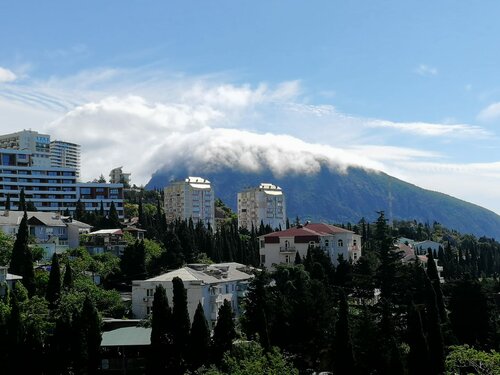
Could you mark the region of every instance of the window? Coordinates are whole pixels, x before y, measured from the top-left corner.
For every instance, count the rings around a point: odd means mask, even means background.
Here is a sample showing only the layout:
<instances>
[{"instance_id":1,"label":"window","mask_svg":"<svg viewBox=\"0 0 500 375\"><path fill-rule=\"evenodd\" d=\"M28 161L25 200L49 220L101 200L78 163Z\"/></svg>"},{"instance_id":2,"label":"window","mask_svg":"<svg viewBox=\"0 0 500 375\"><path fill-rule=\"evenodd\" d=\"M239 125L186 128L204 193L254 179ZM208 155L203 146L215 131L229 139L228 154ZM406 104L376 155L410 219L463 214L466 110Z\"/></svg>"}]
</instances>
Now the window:
<instances>
[{"instance_id":1,"label":"window","mask_svg":"<svg viewBox=\"0 0 500 375\"><path fill-rule=\"evenodd\" d=\"M285 263L288 263L286 264L290 263L290 255L286 254L288 255L285 255Z\"/></svg>"},{"instance_id":2,"label":"window","mask_svg":"<svg viewBox=\"0 0 500 375\"><path fill-rule=\"evenodd\" d=\"M151 308L152 307L148 306L146 308L147 315L150 315L151 313Z\"/></svg>"},{"instance_id":3,"label":"window","mask_svg":"<svg viewBox=\"0 0 500 375\"><path fill-rule=\"evenodd\" d=\"M260 248L264 248L265 246L265 242L266 241L262 240L260 242Z\"/></svg>"},{"instance_id":4,"label":"window","mask_svg":"<svg viewBox=\"0 0 500 375\"><path fill-rule=\"evenodd\" d=\"M357 244L357 243L356 239L353 239L353 246L356 246Z\"/></svg>"},{"instance_id":5,"label":"window","mask_svg":"<svg viewBox=\"0 0 500 375\"><path fill-rule=\"evenodd\" d=\"M147 292L147 296L150 297L154 296L154 290L152 289L147 289L146 292Z\"/></svg>"},{"instance_id":6,"label":"window","mask_svg":"<svg viewBox=\"0 0 500 375\"><path fill-rule=\"evenodd\" d=\"M285 240L284 247L285 245L285 249L286 251L289 247L289 241L287 240Z\"/></svg>"},{"instance_id":7,"label":"window","mask_svg":"<svg viewBox=\"0 0 500 375\"><path fill-rule=\"evenodd\" d=\"M90 188L81 188L80 191L81 194L90 194Z\"/></svg>"},{"instance_id":8,"label":"window","mask_svg":"<svg viewBox=\"0 0 500 375\"><path fill-rule=\"evenodd\" d=\"M338 247L343 247L343 241L344 240L340 239L338 241Z\"/></svg>"},{"instance_id":9,"label":"window","mask_svg":"<svg viewBox=\"0 0 500 375\"><path fill-rule=\"evenodd\" d=\"M325 247L328 247L329 245L329 240L325 240Z\"/></svg>"},{"instance_id":10,"label":"window","mask_svg":"<svg viewBox=\"0 0 500 375\"><path fill-rule=\"evenodd\" d=\"M265 256L263 253L260 257L261 264L265 264L265 263L266 259L265 261Z\"/></svg>"}]
</instances>

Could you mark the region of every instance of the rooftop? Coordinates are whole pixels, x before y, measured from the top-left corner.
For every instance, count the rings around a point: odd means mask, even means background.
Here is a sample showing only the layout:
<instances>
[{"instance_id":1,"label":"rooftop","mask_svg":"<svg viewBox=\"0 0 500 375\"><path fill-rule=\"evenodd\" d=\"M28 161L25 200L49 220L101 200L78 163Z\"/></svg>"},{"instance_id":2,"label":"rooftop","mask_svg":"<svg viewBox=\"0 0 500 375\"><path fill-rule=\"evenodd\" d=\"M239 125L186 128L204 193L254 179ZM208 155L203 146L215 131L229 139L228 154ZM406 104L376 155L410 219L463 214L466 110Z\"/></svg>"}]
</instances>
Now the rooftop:
<instances>
[{"instance_id":1,"label":"rooftop","mask_svg":"<svg viewBox=\"0 0 500 375\"><path fill-rule=\"evenodd\" d=\"M342 228L328 224L320 223L309 223L298 227L294 227L281 231L273 232L261 237L271 238L269 237L285 237L316 236L320 236L336 234L341 233L355 233L351 231L343 228Z\"/></svg>"},{"instance_id":2,"label":"rooftop","mask_svg":"<svg viewBox=\"0 0 500 375\"><path fill-rule=\"evenodd\" d=\"M125 327L106 332L103 332L102 336L101 347L126 346L145 346L150 345L151 328L137 327Z\"/></svg>"}]
</instances>

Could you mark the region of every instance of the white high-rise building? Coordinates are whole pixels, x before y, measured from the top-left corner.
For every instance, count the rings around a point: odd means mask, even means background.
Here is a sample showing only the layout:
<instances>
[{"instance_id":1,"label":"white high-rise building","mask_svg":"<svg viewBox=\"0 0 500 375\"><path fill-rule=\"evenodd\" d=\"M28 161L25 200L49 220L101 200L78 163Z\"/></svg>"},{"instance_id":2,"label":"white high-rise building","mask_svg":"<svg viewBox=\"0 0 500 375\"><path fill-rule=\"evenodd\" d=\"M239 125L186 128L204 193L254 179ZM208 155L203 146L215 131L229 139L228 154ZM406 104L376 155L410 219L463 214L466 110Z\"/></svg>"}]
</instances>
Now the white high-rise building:
<instances>
[{"instance_id":1,"label":"white high-rise building","mask_svg":"<svg viewBox=\"0 0 500 375\"><path fill-rule=\"evenodd\" d=\"M280 187L269 183L261 183L259 187L246 189L238 194L238 226L251 230L252 226L257 230L262 222L265 225L270 225L272 229L280 228L285 230L286 226L286 210L285 195Z\"/></svg>"},{"instance_id":2,"label":"white high-rise building","mask_svg":"<svg viewBox=\"0 0 500 375\"><path fill-rule=\"evenodd\" d=\"M112 169L109 174L110 179L109 182L112 183L122 183L126 186L130 186L130 179L131 173L124 173L122 169L124 168L122 167L118 167L113 169Z\"/></svg>"},{"instance_id":3,"label":"white high-rise building","mask_svg":"<svg viewBox=\"0 0 500 375\"><path fill-rule=\"evenodd\" d=\"M80 145L73 143L55 140L55 141L50 142L50 158L52 167L65 167L74 168L76 171L76 175L79 176L80 168Z\"/></svg>"},{"instance_id":4,"label":"white high-rise building","mask_svg":"<svg viewBox=\"0 0 500 375\"><path fill-rule=\"evenodd\" d=\"M209 181L200 177L189 177L182 181L172 182L170 185L164 188L164 205L167 222L172 222L177 219L186 220L191 218L195 224L199 221L203 222L206 227L209 223L214 228L215 216L215 200L213 190Z\"/></svg>"},{"instance_id":5,"label":"white high-rise building","mask_svg":"<svg viewBox=\"0 0 500 375\"><path fill-rule=\"evenodd\" d=\"M0 148L7 149L13 149L23 151L27 151L31 153L31 162L33 166L47 167L51 167L50 148L50 135L45 134L41 134L36 131L28 130L23 130L15 133L0 135Z\"/></svg>"}]
</instances>

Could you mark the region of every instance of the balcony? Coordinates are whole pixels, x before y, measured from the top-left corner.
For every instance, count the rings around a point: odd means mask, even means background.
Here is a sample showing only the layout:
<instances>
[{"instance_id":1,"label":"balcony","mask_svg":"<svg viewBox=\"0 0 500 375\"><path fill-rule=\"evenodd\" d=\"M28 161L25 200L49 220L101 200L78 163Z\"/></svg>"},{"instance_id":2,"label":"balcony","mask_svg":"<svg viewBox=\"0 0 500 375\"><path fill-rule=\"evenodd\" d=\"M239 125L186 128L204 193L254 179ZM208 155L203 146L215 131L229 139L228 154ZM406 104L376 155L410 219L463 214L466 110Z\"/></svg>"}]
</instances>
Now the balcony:
<instances>
[{"instance_id":1,"label":"balcony","mask_svg":"<svg viewBox=\"0 0 500 375\"><path fill-rule=\"evenodd\" d=\"M280 253L292 253L296 252L296 250L295 246L280 246Z\"/></svg>"}]
</instances>

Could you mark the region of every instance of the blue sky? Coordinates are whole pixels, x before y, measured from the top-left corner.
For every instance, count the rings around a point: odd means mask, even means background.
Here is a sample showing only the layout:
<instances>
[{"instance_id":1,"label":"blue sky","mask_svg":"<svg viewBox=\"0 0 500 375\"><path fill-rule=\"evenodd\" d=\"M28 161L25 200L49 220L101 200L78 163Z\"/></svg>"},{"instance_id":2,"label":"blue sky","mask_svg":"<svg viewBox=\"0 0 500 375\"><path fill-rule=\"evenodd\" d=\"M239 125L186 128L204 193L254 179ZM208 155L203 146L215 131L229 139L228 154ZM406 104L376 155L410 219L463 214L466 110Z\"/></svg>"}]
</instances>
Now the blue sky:
<instances>
[{"instance_id":1,"label":"blue sky","mask_svg":"<svg viewBox=\"0 0 500 375\"><path fill-rule=\"evenodd\" d=\"M500 112L500 6L499 2L417 1L242 1L105 1L65 2L16 1L0 3L0 131L8 132L26 128L52 132L57 137L82 143L84 154L83 176L91 178L120 164L131 171L137 183L145 183L155 169L178 159L187 145L209 146L205 153L193 148L189 157L193 165L208 158L225 161L243 149L248 153L234 158L239 167L253 169L271 164L278 174L296 170L313 171L322 159L338 167L353 164L379 169L423 187L441 191L500 212L500 153L498 143ZM285 166L290 146L299 151L296 164ZM267 154L258 160L251 156L256 151ZM103 134L114 134L106 143Z\"/></svg>"}]
</instances>

